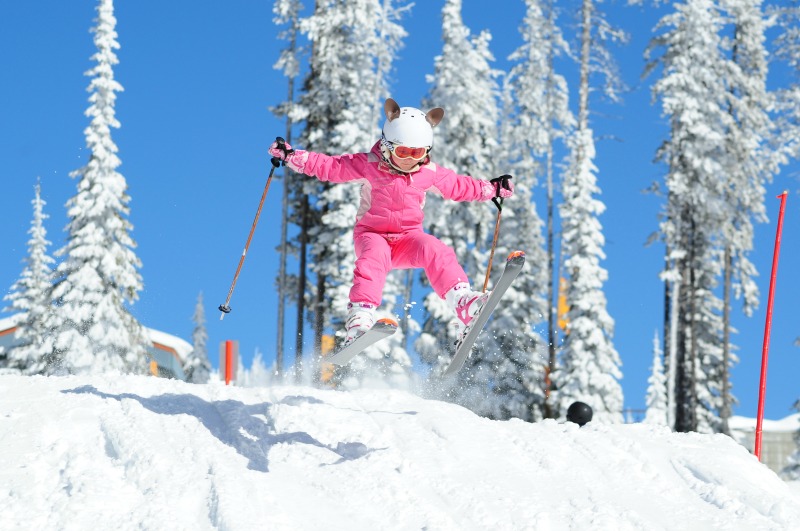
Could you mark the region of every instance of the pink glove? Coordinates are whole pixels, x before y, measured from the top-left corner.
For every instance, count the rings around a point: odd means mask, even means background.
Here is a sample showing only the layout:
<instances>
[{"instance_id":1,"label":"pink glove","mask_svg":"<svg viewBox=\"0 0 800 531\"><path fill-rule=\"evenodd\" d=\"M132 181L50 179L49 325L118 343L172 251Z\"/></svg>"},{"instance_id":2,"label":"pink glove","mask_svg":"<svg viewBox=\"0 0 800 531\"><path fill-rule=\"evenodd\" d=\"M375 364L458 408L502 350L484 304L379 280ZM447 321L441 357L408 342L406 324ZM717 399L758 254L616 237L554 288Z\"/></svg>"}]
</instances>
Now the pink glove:
<instances>
[{"instance_id":1,"label":"pink glove","mask_svg":"<svg viewBox=\"0 0 800 531\"><path fill-rule=\"evenodd\" d=\"M289 155L293 152L292 148L290 144L284 142L279 147L279 143L276 141L270 145L268 151L270 155L277 158L282 161L285 161Z\"/></svg>"},{"instance_id":2,"label":"pink glove","mask_svg":"<svg viewBox=\"0 0 800 531\"><path fill-rule=\"evenodd\" d=\"M510 197L513 195L514 187L512 181L511 183L512 176L507 174L490 180L490 183L494 186L495 198L500 198L505 199Z\"/></svg>"},{"instance_id":3,"label":"pink glove","mask_svg":"<svg viewBox=\"0 0 800 531\"><path fill-rule=\"evenodd\" d=\"M298 173L302 173L307 160L308 160L308 151L296 150L292 149L290 144L284 142L281 147L277 141L272 143L268 150L270 155L283 161L289 168Z\"/></svg>"}]
</instances>

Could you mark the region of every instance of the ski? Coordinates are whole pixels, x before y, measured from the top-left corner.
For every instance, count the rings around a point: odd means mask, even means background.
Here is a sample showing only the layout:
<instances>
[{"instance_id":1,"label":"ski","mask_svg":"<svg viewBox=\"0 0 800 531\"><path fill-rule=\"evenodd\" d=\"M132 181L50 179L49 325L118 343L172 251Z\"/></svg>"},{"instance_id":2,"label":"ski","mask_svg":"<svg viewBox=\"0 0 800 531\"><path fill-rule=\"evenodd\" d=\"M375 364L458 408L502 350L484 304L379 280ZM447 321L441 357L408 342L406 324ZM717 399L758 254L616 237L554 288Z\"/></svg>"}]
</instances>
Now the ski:
<instances>
[{"instance_id":1,"label":"ski","mask_svg":"<svg viewBox=\"0 0 800 531\"><path fill-rule=\"evenodd\" d=\"M323 358L322 362L338 365L345 365L354 357L376 342L394 334L398 327L398 323L392 319L386 318L378 320L373 327L357 338L350 344L342 348L330 356Z\"/></svg>"},{"instance_id":2,"label":"ski","mask_svg":"<svg viewBox=\"0 0 800 531\"><path fill-rule=\"evenodd\" d=\"M457 345L455 354L450 364L444 372L442 376L450 376L459 371L464 364L475 342L498 303L521 270L525 261L525 252L517 250L509 255L503 272L485 305L474 319L463 338Z\"/></svg>"}]
</instances>

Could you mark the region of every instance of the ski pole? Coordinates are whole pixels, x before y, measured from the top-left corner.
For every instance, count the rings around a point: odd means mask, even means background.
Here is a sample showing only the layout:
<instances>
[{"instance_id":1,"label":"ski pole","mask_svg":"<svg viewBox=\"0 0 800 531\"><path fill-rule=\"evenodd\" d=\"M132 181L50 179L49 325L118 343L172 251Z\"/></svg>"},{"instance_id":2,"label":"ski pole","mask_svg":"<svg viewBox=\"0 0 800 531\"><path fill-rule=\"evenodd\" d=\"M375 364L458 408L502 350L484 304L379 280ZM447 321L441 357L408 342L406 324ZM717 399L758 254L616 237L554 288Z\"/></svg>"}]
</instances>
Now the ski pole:
<instances>
[{"instance_id":1,"label":"ski pole","mask_svg":"<svg viewBox=\"0 0 800 531\"><path fill-rule=\"evenodd\" d=\"M492 200L498 210L497 215L493 239L488 265L483 288L483 292L487 291L488 284L492 267L493 259L499 234L499 230L502 211L503 201L503 197L494 197ZM499 181L499 185L507 188L507 180L513 178L509 175L503 175L503 176L493 179L489 182Z\"/></svg>"},{"instance_id":2,"label":"ski pole","mask_svg":"<svg viewBox=\"0 0 800 531\"><path fill-rule=\"evenodd\" d=\"M223 320L225 314L232 312L229 306L233 291L242 267L253 235L258 222L263 205L268 192L275 169L281 165L281 159L272 156L271 161L272 167L263 192L252 226L243 251L231 285L226 299L224 304L220 305L218 309L222 312L219 320ZM280 149L288 154L292 151L287 151L285 147L285 143L284 139L280 137L276 137L276 141ZM282 163L285 165L285 161Z\"/></svg>"}]
</instances>

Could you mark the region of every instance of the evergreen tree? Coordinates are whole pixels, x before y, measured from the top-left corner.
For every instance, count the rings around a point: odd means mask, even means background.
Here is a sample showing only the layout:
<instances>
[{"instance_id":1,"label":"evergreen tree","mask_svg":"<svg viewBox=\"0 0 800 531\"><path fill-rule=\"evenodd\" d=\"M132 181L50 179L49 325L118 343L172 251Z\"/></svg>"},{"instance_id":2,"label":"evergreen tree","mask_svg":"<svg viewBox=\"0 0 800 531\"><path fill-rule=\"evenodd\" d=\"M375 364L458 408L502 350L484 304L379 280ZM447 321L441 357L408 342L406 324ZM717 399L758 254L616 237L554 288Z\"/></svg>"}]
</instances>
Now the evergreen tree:
<instances>
[{"instance_id":1,"label":"evergreen tree","mask_svg":"<svg viewBox=\"0 0 800 531\"><path fill-rule=\"evenodd\" d=\"M727 67L721 51L720 27L722 23L719 12L710 0L691 0L677 6L675 12L663 18L656 29L671 28L652 41L651 48L664 47L659 61L663 69L662 77L654 85L654 93L662 99L662 108L670 123L670 138L659 148L658 157L669 165L666 180L667 202L660 226L661 236L668 250L667 269L661 277L671 285L669 373L674 375L674 428L679 431L696 430L699 424L697 378L702 377L697 349L704 317L713 319L713 313L701 309L709 307L704 296L713 296L714 285L709 285L721 269L719 256L710 245L710 237L718 232L721 222L720 216L710 217L711 213L724 210L719 176L723 174L719 153L727 129L732 121L726 105L726 88L723 83Z\"/></svg>"},{"instance_id":2,"label":"evergreen tree","mask_svg":"<svg viewBox=\"0 0 800 531\"><path fill-rule=\"evenodd\" d=\"M729 221L723 224L722 242L723 262L723 318L722 357L711 372L718 374L718 382L713 382L709 390L720 398L712 411L720 417L716 424L721 432L729 433L728 422L736 398L732 395L729 371L739 360L734 354L735 346L731 344L730 303L732 297L742 298L745 315L749 316L758 304L759 292L754 279L758 272L748 256L753 248L755 222L767 221L764 200L766 183L771 181L783 158L782 154L774 149L771 140L775 135L775 127L770 112L774 105L774 96L767 91L767 73L768 69L765 32L768 24L763 13L761 0L725 0L722 4L729 14L733 28L733 37L730 43L731 77L728 83L730 96L729 110L734 122L726 137L726 173L729 214Z\"/></svg>"},{"instance_id":3,"label":"evergreen tree","mask_svg":"<svg viewBox=\"0 0 800 531\"><path fill-rule=\"evenodd\" d=\"M650 46L664 49L661 57L649 66L663 65L662 78L654 85L654 93L661 98L664 112L670 119L670 137L659 150L658 158L668 164L667 203L660 226L661 236L669 252L663 279L671 284L669 373L675 375L675 430L727 431L727 422L735 397L730 393L729 370L737 361L730 339L730 301L733 296L742 297L747 316L758 303L758 290L753 279L757 273L748 256L753 246L753 222L765 220L764 191L783 157L769 146L775 127L768 115L773 99L766 89L767 64L764 43L765 22L759 0L727 0L718 4L708 0L691 0L676 6L676 12L664 17L657 28L666 30ZM726 28L732 28L732 38L725 38ZM722 299L717 292L722 284Z\"/></svg>"},{"instance_id":4,"label":"evergreen tree","mask_svg":"<svg viewBox=\"0 0 800 531\"><path fill-rule=\"evenodd\" d=\"M263 356L260 350L256 349L251 367L248 369L243 366L243 364L239 364L236 379L236 385L239 387L267 387L271 385L273 381L272 375L276 373L275 366L271 371L264 363Z\"/></svg>"},{"instance_id":5,"label":"evergreen tree","mask_svg":"<svg viewBox=\"0 0 800 531\"><path fill-rule=\"evenodd\" d=\"M510 364L514 369L502 378L512 387L520 386L530 390L525 394L531 408L537 409L533 417L553 417L553 413L545 402L545 396L548 392L545 375L555 370L555 320L553 285L554 281L553 202L554 155L557 142L562 141L574 125L574 119L568 107L568 90L565 78L555 71L555 59L570 52L557 24L554 3L526 0L526 15L520 28L523 44L508 57L516 63L506 78L506 94L501 131L501 160L509 160L509 170L515 177L517 195L508 207L514 215L504 221L502 241L511 240L510 246L524 249L528 255L525 274L516 281L511 292L505 297L503 315L513 317L512 330L521 330L527 336L528 348L523 351L513 346L505 356L526 353L529 357L525 365ZM547 181L547 251L543 253L542 224L532 198L534 189L538 186L540 175ZM543 359L536 347L543 346L531 327L542 320L545 315L548 329L546 354ZM505 324L499 318L492 326L492 336L502 335L502 330L494 329Z\"/></svg>"},{"instance_id":6,"label":"evergreen tree","mask_svg":"<svg viewBox=\"0 0 800 531\"><path fill-rule=\"evenodd\" d=\"M600 191L595 174L597 170L594 164L595 150L593 133L589 126L589 105L590 75L595 72L604 75L606 96L616 99L619 84L614 65L603 43L605 38L622 39L624 35L612 29L597 10L591 0L582 0L579 104L577 130L570 140L570 161L562 187L563 202L560 206L562 225L562 248L565 274L568 280L566 296L569 326L563 345L562 365L554 376L559 390L559 409L563 414L573 401L583 401L594 409L594 420L605 422L621 422L623 400L621 387L618 381L622 376L620 369L621 361L612 343L614 322L607 311L607 302L602 287L608 276L600 261L606 257L603 249L605 242L599 218L606 206L596 198Z\"/></svg>"},{"instance_id":7,"label":"evergreen tree","mask_svg":"<svg viewBox=\"0 0 800 531\"><path fill-rule=\"evenodd\" d=\"M306 124L299 142L306 149L333 154L352 153L369 150L379 137L382 102L388 94L388 73L406 31L395 22L404 10L388 0L350 0L341 2L318 2L313 15L301 22L301 28L312 43L310 67L296 111ZM360 198L358 186L332 185L305 180L303 193L316 198L307 233L314 261L312 269L316 276L316 286L312 289L315 341L315 352L320 353L323 330L327 327L341 328L345 317L354 264L353 241L352 233ZM397 363L404 364L406 360L398 359Z\"/></svg>"},{"instance_id":8,"label":"evergreen tree","mask_svg":"<svg viewBox=\"0 0 800 531\"><path fill-rule=\"evenodd\" d=\"M295 82L300 74L300 63L302 55L298 42L299 26L299 16L304 7L298 0L276 0L273 6L274 20L275 25L288 25L288 28L280 32L278 37L289 42L288 47L280 52L280 56L274 67L283 71L288 80L288 91L287 100L272 110L278 116L286 119L285 141L291 143L292 137L292 118L291 113L294 103ZM293 250L288 239L289 205L292 191L290 184L294 176L288 167L284 167L283 175L284 179L282 203L280 257L279 271L276 283L278 295L276 357L276 369L278 377L283 373L285 313L287 299L291 296L290 285L295 283L296 278L291 278L286 269L288 254ZM298 334L302 339L302 310L297 323Z\"/></svg>"},{"instance_id":9,"label":"evergreen tree","mask_svg":"<svg viewBox=\"0 0 800 531\"><path fill-rule=\"evenodd\" d=\"M97 10L96 26L92 30L97 51L93 57L97 64L85 74L92 77L89 87L91 104L85 113L92 119L85 135L90 157L87 165L70 175L79 178L77 194L67 202L69 220L67 245L56 254L66 257L57 268L57 279L50 296L57 303L50 326L53 332L49 339L46 373L50 374L83 373L111 370L127 372L143 372L145 365L145 342L141 326L127 310L125 303L133 304L142 288L142 281L137 269L142 265L132 249L136 246L129 233L133 228L127 217L129 213L126 179L116 170L120 163L115 145L111 137L111 128L119 128L114 109L116 95L123 87L114 79L113 66L119 62L114 50L119 48L112 0L100 0Z\"/></svg>"},{"instance_id":10,"label":"evergreen tree","mask_svg":"<svg viewBox=\"0 0 800 531\"><path fill-rule=\"evenodd\" d=\"M776 46L776 57L786 63L793 73L793 82L777 91L777 99L776 106L779 113L777 120L777 142L783 154L800 160L800 4L794 1L771 9L771 14L777 22L780 32L775 42Z\"/></svg>"},{"instance_id":11,"label":"evergreen tree","mask_svg":"<svg viewBox=\"0 0 800 531\"><path fill-rule=\"evenodd\" d=\"M512 201L503 207L502 234L494 262L493 277L497 281L504 265L504 258L512 248L520 248L526 251L525 270L503 296L502 307L496 311L478 342L478 348L487 364L485 380L493 383L489 416L498 419L518 418L528 421L536 421L544 418L545 387L544 381L547 365L545 340L534 330L534 326L544 320L546 305L543 295L546 291L546 262L542 238L542 224L532 198L531 182L535 180L529 175L517 174L517 183Z\"/></svg>"},{"instance_id":12,"label":"evergreen tree","mask_svg":"<svg viewBox=\"0 0 800 531\"><path fill-rule=\"evenodd\" d=\"M643 423L668 426L666 379L664 372L663 357L657 330L653 339L653 360L651 368L651 374L648 380L648 384L646 400L647 411Z\"/></svg>"},{"instance_id":13,"label":"evergreen tree","mask_svg":"<svg viewBox=\"0 0 800 531\"><path fill-rule=\"evenodd\" d=\"M461 14L462 0L447 0L442 11L442 53L434 59L434 74L426 78L432 86L424 107L441 107L445 109L445 118L434 130L433 162L461 173L487 179L498 175L496 162L498 143L499 98L500 94L497 79L499 73L489 65L494 59L489 49L491 35L487 30L473 37L463 22ZM428 231L453 248L475 289L481 289L489 254L490 232L494 228L495 212L491 203L455 203L429 193L425 208L425 226ZM449 354L456 336L454 311L436 294L431 292L425 299L424 304L428 315L415 346L424 361L434 366L434 373L450 362ZM470 357L459 374L460 383L452 392L450 398L482 414L487 414L487 379L491 378L493 353L489 353L486 359L479 355Z\"/></svg>"},{"instance_id":14,"label":"evergreen tree","mask_svg":"<svg viewBox=\"0 0 800 531\"><path fill-rule=\"evenodd\" d=\"M184 362L183 369L187 382L202 384L209 382L211 370L211 365L208 358L207 346L208 336L203 301L202 291L198 296L192 320L195 325L192 334L192 342L193 348Z\"/></svg>"},{"instance_id":15,"label":"evergreen tree","mask_svg":"<svg viewBox=\"0 0 800 531\"><path fill-rule=\"evenodd\" d=\"M11 303L4 311L17 313L15 336L17 344L4 353L6 358L0 366L16 369L25 374L41 373L44 368L44 357L43 344L48 332L47 324L49 314L52 310L52 302L50 298L50 291L53 276L52 265L55 261L46 253L50 242L46 238L47 233L43 221L49 217L44 212L45 201L41 197L41 185L37 182L33 201L33 217L29 231L28 252L24 267L19 279L13 285L9 294L3 298Z\"/></svg>"},{"instance_id":16,"label":"evergreen tree","mask_svg":"<svg viewBox=\"0 0 800 531\"><path fill-rule=\"evenodd\" d=\"M559 391L559 409L563 415L568 406L576 401L586 402L594 409L594 419L604 422L621 422L623 397L619 380L622 376L620 369L621 361L612 343L614 322L606 310L607 302L602 287L608 275L599 262L606 257L602 249L605 241L597 218L605 209L603 203L593 197L599 193L594 173L597 169L592 162L595 155L591 129L578 130L572 147L573 157L562 190L564 201L560 207L562 222L562 245L565 258L564 267L568 280L566 299L569 309L567 316L569 325L563 346L562 365L554 375Z\"/></svg>"}]
</instances>

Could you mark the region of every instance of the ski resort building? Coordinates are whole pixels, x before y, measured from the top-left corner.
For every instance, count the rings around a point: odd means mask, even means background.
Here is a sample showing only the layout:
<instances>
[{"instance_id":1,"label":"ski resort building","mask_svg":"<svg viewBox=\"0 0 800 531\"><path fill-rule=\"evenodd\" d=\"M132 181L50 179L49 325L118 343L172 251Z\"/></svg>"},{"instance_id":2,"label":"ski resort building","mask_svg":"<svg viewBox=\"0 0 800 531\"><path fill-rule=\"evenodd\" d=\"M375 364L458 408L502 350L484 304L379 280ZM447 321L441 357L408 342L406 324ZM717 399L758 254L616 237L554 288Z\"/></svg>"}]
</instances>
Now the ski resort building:
<instances>
[{"instance_id":1,"label":"ski resort building","mask_svg":"<svg viewBox=\"0 0 800 531\"><path fill-rule=\"evenodd\" d=\"M761 462L776 473L780 473L787 465L789 456L798 448L793 436L800 430L800 413L796 413L779 420L764 420L762 425ZM757 419L734 416L728 420L732 437L750 451L754 453L756 427Z\"/></svg>"},{"instance_id":2,"label":"ski resort building","mask_svg":"<svg viewBox=\"0 0 800 531\"><path fill-rule=\"evenodd\" d=\"M149 339L148 352L150 373L155 376L185 380L185 376L182 367L186 358L192 350L192 346L186 341L168 333L144 327L144 330ZM14 333L17 329L18 315L14 315L0 320L0 360L5 357L4 351L20 342Z\"/></svg>"}]
</instances>

